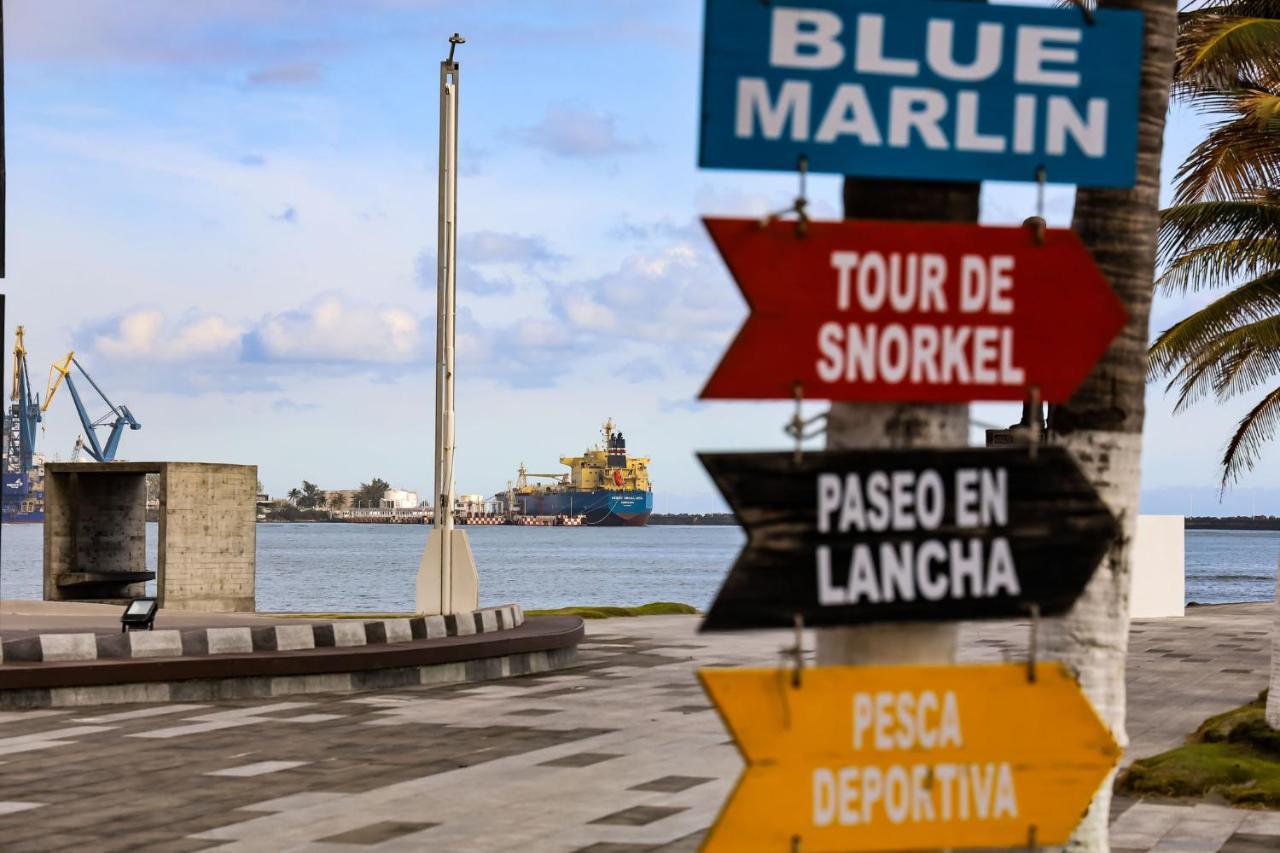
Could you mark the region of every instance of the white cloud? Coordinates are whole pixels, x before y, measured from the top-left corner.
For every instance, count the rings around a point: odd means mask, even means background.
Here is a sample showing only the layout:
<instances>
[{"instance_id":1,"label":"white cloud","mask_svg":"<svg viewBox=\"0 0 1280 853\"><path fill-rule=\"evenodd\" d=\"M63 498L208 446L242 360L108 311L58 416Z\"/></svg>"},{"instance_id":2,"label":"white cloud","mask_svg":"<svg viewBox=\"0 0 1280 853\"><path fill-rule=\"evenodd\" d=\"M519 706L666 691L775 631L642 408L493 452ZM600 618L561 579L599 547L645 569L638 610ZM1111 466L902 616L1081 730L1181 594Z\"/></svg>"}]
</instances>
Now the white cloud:
<instances>
[{"instance_id":1,"label":"white cloud","mask_svg":"<svg viewBox=\"0 0 1280 853\"><path fill-rule=\"evenodd\" d=\"M397 306L371 306L354 304L337 295L324 295L308 306L267 316L258 323L246 338L245 357L252 361L390 363L406 363L423 357L424 337L420 320L407 309Z\"/></svg>"},{"instance_id":2,"label":"white cloud","mask_svg":"<svg viewBox=\"0 0 1280 853\"><path fill-rule=\"evenodd\" d=\"M722 345L746 311L726 272L703 237L700 241L682 240L628 257L613 272L558 288L551 293L553 311L574 328L576 334L595 335L607 334L611 341L624 340L653 350L653 355L664 360L695 353L695 361Z\"/></svg>"},{"instance_id":3,"label":"white cloud","mask_svg":"<svg viewBox=\"0 0 1280 853\"><path fill-rule=\"evenodd\" d=\"M234 363L277 364L286 367L306 363L365 365L402 365L422 358L427 337L423 333L423 321L404 306L359 304L335 294L326 294L299 308L272 313L254 321L235 321L212 313L191 313L173 320L156 308L140 308L96 324L79 337L91 341L90 351L97 356L120 362L147 362L157 370L170 363L181 363L185 375L202 367L222 369Z\"/></svg>"},{"instance_id":4,"label":"white cloud","mask_svg":"<svg viewBox=\"0 0 1280 853\"><path fill-rule=\"evenodd\" d=\"M465 261L474 264L552 265L558 265L564 258L550 249L546 241L538 236L488 230L482 230L462 235L459 240L459 254Z\"/></svg>"},{"instance_id":5,"label":"white cloud","mask_svg":"<svg viewBox=\"0 0 1280 853\"><path fill-rule=\"evenodd\" d=\"M121 361L158 357L170 360L187 361L214 358L224 359L238 351L240 338L244 330L218 315L210 314L193 315L171 323L160 310L153 309L137 309L101 324L90 337L93 351Z\"/></svg>"},{"instance_id":6,"label":"white cloud","mask_svg":"<svg viewBox=\"0 0 1280 853\"><path fill-rule=\"evenodd\" d=\"M243 329L216 315L209 315L195 319L178 329L169 344L169 355L188 358L209 355L215 353L224 352L237 348Z\"/></svg>"},{"instance_id":7,"label":"white cloud","mask_svg":"<svg viewBox=\"0 0 1280 853\"><path fill-rule=\"evenodd\" d=\"M565 315L569 322L578 328L596 332L614 329L617 325L617 319L612 309L598 301L594 295L586 292L570 293L561 303Z\"/></svg>"},{"instance_id":8,"label":"white cloud","mask_svg":"<svg viewBox=\"0 0 1280 853\"><path fill-rule=\"evenodd\" d=\"M542 119L535 125L517 130L514 134L517 139L557 156L567 158L597 158L626 152L641 147L638 142L623 139L618 133L615 118L612 114L587 108L564 105L556 105L548 108Z\"/></svg>"}]
</instances>

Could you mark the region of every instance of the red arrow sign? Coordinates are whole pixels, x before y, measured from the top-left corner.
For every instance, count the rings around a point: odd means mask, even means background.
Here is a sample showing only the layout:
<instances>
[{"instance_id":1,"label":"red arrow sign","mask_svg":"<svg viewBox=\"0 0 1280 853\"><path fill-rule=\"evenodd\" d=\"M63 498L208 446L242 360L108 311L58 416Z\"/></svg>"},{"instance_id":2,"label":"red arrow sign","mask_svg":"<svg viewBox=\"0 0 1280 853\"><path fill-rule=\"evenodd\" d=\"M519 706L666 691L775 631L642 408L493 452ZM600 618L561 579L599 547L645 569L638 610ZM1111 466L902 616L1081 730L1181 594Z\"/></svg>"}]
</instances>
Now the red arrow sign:
<instances>
[{"instance_id":1,"label":"red arrow sign","mask_svg":"<svg viewBox=\"0 0 1280 853\"><path fill-rule=\"evenodd\" d=\"M779 221L763 228L756 219L704 219L704 223L749 304L751 314L703 390L702 399L791 399L797 381L808 398L853 401L945 402L1026 399L1029 386L1037 386L1046 402L1065 402L1125 324L1125 311L1082 243L1070 229L1048 229L1041 245L1025 227L984 227L973 224L870 221L811 222L804 237L797 236L795 223Z\"/></svg>"}]
</instances>

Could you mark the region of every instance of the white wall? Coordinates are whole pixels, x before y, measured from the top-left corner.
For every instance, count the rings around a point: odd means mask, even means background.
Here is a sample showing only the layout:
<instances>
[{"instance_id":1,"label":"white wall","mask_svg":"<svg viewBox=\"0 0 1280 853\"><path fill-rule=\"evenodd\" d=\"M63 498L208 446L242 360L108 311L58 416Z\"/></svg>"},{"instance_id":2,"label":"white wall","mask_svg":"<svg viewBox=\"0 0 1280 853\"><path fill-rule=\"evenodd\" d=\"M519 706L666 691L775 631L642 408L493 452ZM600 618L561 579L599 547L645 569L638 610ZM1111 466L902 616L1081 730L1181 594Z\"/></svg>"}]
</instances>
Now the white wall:
<instances>
[{"instance_id":1,"label":"white wall","mask_svg":"<svg viewBox=\"0 0 1280 853\"><path fill-rule=\"evenodd\" d=\"M1180 515L1139 515L1132 557L1132 581L1130 607L1130 618L1184 616L1185 606L1184 517Z\"/></svg>"},{"instance_id":2,"label":"white wall","mask_svg":"<svg viewBox=\"0 0 1280 853\"><path fill-rule=\"evenodd\" d=\"M384 494L381 502L383 507L400 508L416 508L418 505L418 495L416 492L397 489L387 489Z\"/></svg>"}]
</instances>

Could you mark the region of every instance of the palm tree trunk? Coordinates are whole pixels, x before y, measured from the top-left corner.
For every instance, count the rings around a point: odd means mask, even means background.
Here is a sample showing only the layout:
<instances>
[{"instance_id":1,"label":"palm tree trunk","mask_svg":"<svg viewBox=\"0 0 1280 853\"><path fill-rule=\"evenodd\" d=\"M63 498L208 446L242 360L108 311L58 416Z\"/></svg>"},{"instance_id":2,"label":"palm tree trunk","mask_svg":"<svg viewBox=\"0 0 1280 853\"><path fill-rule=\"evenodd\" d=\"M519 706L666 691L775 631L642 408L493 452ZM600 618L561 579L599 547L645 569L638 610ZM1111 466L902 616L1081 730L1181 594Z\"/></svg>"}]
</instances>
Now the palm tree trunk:
<instances>
[{"instance_id":1,"label":"palm tree trunk","mask_svg":"<svg viewBox=\"0 0 1280 853\"><path fill-rule=\"evenodd\" d=\"M1065 661L1077 674L1084 690L1121 745L1128 744L1125 726L1125 670L1129 626L1130 552L1138 512L1148 326L1156 257L1162 141L1173 69L1177 8L1175 0L1103 0L1102 7L1139 9L1145 16L1144 52L1141 70L1137 180L1134 189L1082 189L1077 192L1073 225L1125 306L1129 317L1127 326L1070 401L1052 409L1050 427L1054 441L1071 449L1079 464L1121 523L1122 535L1073 609L1066 616L1046 621L1042 633L1043 657ZM1107 851L1111 779L1105 782L1067 849L1073 851Z\"/></svg>"},{"instance_id":2,"label":"palm tree trunk","mask_svg":"<svg viewBox=\"0 0 1280 853\"><path fill-rule=\"evenodd\" d=\"M828 449L910 447L966 447L969 423L968 405L833 404L829 414L826 439ZM951 623L891 625L825 629L817 632L817 660L820 665L861 663L870 664L948 663L955 660L958 624ZM979 184L973 183L919 182L846 178L844 185L844 208L846 218L977 222L979 209Z\"/></svg>"}]
</instances>

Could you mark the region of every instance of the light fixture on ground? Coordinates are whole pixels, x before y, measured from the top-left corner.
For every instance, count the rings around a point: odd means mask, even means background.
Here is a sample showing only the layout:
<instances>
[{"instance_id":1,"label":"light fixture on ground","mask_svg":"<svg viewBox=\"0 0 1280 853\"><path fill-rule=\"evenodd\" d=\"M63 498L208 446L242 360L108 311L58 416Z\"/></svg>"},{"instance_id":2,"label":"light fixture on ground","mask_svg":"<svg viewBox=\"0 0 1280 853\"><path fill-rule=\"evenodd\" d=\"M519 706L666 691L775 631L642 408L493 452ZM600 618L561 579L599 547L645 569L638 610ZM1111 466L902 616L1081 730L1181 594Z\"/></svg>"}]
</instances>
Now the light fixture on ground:
<instances>
[{"instance_id":1,"label":"light fixture on ground","mask_svg":"<svg viewBox=\"0 0 1280 853\"><path fill-rule=\"evenodd\" d=\"M459 64L453 60L456 47L466 41L456 33L450 38L449 57L440 64L439 202L437 269L437 329L435 371L435 433L433 525L419 569L416 585L416 611L422 614L446 614L474 611L478 606L478 574L465 532L454 528L454 462L455 440L454 380L456 313L457 157Z\"/></svg>"},{"instance_id":2,"label":"light fixture on ground","mask_svg":"<svg viewBox=\"0 0 1280 853\"><path fill-rule=\"evenodd\" d=\"M152 630L158 609L158 601L153 597L135 598L126 608L121 618L122 633L132 630Z\"/></svg>"}]
</instances>

